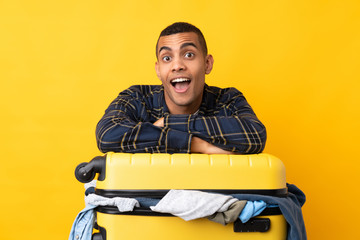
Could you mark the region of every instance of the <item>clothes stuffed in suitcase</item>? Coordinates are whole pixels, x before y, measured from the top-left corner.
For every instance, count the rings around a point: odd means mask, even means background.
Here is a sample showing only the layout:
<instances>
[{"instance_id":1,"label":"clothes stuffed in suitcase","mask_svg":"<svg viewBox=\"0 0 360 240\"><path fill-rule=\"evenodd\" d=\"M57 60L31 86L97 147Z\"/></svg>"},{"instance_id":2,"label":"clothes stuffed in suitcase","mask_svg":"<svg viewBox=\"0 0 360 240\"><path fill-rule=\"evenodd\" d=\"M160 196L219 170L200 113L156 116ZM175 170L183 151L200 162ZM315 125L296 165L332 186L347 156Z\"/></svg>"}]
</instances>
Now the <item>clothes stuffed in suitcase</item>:
<instances>
[{"instance_id":1,"label":"clothes stuffed in suitcase","mask_svg":"<svg viewBox=\"0 0 360 240\"><path fill-rule=\"evenodd\" d=\"M92 169L91 174L84 174L79 180L85 182L94 178L94 174L98 171L96 194L106 197L115 197L161 199L170 189L180 189L195 190L223 194L256 194L280 197L285 197L287 193L285 170L283 163L277 158L269 154L243 155L171 154L146 154L108 153L104 156L97 157L88 164L84 163L78 166L77 171ZM239 220L224 226L204 218L188 221L172 215L152 211L148 208L141 207L129 212L119 212L116 207L100 206L96 208L96 226L100 232L95 234L93 239L113 240L118 239L238 239L246 240L286 239L287 229L287 223L278 208L266 209L261 215L250 219L245 225Z\"/></svg>"}]
</instances>

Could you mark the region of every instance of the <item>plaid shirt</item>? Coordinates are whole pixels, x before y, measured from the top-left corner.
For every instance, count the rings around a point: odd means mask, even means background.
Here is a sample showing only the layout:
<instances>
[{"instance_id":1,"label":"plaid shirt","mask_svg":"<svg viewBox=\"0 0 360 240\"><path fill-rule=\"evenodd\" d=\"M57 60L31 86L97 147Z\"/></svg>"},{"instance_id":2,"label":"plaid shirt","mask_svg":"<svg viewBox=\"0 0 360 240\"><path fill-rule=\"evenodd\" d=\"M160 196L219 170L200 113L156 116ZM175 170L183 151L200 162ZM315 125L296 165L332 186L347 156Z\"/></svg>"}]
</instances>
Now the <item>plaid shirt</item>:
<instances>
[{"instance_id":1,"label":"plaid shirt","mask_svg":"<svg viewBox=\"0 0 360 240\"><path fill-rule=\"evenodd\" d=\"M164 99L164 89L162 85L137 85L129 88L120 93L116 99L112 102L99 122L96 129L96 136L99 150L103 152L109 151L138 153L142 152L151 153L190 153L192 136L198 137L222 149L245 154L259 153L264 149L266 140L266 130L264 126L258 119L241 92L234 88L228 88L222 89L205 85L202 103L197 114L183 115L176 115L170 114ZM164 116L164 127L158 127L152 124Z\"/></svg>"}]
</instances>

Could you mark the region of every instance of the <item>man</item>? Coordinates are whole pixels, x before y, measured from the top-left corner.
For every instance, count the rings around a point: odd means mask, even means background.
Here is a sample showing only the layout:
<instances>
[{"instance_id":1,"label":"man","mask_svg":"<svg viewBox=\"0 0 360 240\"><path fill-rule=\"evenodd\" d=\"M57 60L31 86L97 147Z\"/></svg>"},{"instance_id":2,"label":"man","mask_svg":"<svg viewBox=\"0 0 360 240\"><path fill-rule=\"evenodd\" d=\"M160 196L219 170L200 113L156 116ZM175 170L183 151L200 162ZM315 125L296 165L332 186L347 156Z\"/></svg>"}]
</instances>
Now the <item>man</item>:
<instances>
[{"instance_id":1,"label":"man","mask_svg":"<svg viewBox=\"0 0 360 240\"><path fill-rule=\"evenodd\" d=\"M211 72L214 60L212 55L208 54L205 40L200 30L191 24L180 22L171 25L164 29L159 36L156 48L157 61L155 65L157 75L163 85L143 85L133 86L120 93L118 97L111 103L97 126L96 132L99 149L103 152L113 151L118 152L136 152L193 153L224 154L239 153L243 154L258 153L264 149L266 140L266 130L264 126L258 119L241 92L233 88L222 89L205 85L205 75Z\"/></svg>"}]
</instances>

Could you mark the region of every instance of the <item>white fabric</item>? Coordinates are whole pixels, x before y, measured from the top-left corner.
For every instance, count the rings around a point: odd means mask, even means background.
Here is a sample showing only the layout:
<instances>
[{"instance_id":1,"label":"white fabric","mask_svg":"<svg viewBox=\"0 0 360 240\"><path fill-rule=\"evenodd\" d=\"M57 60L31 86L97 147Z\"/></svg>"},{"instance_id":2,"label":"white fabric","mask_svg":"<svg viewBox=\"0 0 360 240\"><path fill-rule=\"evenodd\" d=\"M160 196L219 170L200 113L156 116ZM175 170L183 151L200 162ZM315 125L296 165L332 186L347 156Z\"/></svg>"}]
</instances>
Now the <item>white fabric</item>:
<instances>
[{"instance_id":1,"label":"white fabric","mask_svg":"<svg viewBox=\"0 0 360 240\"><path fill-rule=\"evenodd\" d=\"M170 190L159 202L156 206L152 206L150 207L153 211L165 213L169 213L179 217L187 221L195 219L200 218L206 217L215 213L216 212L223 212L227 210L232 203L233 203L239 200L233 197L224 195L191 190Z\"/></svg>"},{"instance_id":2,"label":"white fabric","mask_svg":"<svg viewBox=\"0 0 360 240\"><path fill-rule=\"evenodd\" d=\"M140 206L139 202L135 199L129 198L123 198L119 197L109 198L104 197L94 194L89 194L89 195L85 197L85 201L86 205L91 204L89 205L100 206L116 206L120 212L133 211L134 207L140 207Z\"/></svg>"},{"instance_id":3,"label":"white fabric","mask_svg":"<svg viewBox=\"0 0 360 240\"><path fill-rule=\"evenodd\" d=\"M98 180L92 180L91 182L87 183L84 184L85 190L86 190L91 187L96 187L97 181Z\"/></svg>"},{"instance_id":4,"label":"white fabric","mask_svg":"<svg viewBox=\"0 0 360 240\"><path fill-rule=\"evenodd\" d=\"M140 206L139 202L135 199L129 198L123 198L119 197L109 198L104 197L94 194L90 194L86 196L85 197L85 204L87 205L89 204L95 206L116 206L120 212L122 212L133 211L134 207L140 207ZM96 187L97 180L94 180L90 182L85 184L85 189L87 189L91 187Z\"/></svg>"}]
</instances>

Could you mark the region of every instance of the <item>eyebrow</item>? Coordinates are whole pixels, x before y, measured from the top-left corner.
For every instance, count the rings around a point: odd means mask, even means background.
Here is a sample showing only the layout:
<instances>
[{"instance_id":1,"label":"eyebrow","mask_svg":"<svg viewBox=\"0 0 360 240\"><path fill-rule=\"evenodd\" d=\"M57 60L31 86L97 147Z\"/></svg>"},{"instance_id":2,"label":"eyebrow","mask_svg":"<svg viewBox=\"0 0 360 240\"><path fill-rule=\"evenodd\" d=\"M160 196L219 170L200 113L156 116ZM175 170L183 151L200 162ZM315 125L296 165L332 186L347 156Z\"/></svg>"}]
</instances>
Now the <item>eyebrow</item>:
<instances>
[{"instance_id":1,"label":"eyebrow","mask_svg":"<svg viewBox=\"0 0 360 240\"><path fill-rule=\"evenodd\" d=\"M184 48L188 46L192 46L196 48L197 50L198 48L195 44L191 42L187 42L187 43L182 44L180 48L182 48L180 49Z\"/></svg>"},{"instance_id":2,"label":"eyebrow","mask_svg":"<svg viewBox=\"0 0 360 240\"><path fill-rule=\"evenodd\" d=\"M171 48L166 46L161 47L159 50L159 54L162 50L166 50L171 51Z\"/></svg>"},{"instance_id":3,"label":"eyebrow","mask_svg":"<svg viewBox=\"0 0 360 240\"><path fill-rule=\"evenodd\" d=\"M184 48L188 46L192 46L196 48L197 50L198 48L195 44L191 42L186 42L188 43L183 43L180 48L180 49ZM164 46L159 49L159 54L162 50L166 50L171 51L172 49L170 47Z\"/></svg>"}]
</instances>

